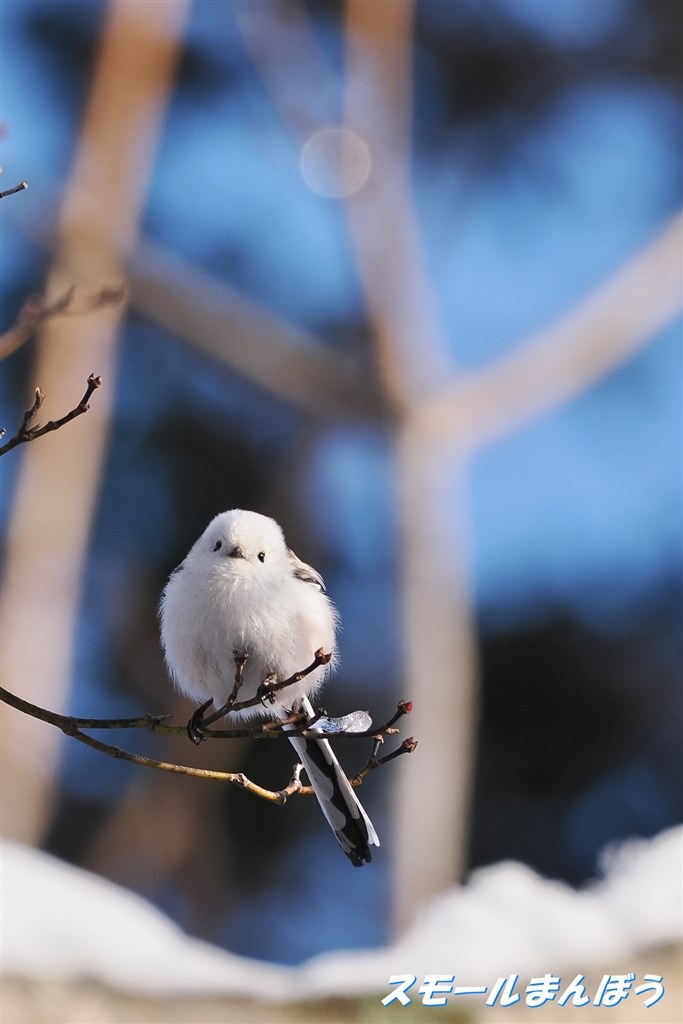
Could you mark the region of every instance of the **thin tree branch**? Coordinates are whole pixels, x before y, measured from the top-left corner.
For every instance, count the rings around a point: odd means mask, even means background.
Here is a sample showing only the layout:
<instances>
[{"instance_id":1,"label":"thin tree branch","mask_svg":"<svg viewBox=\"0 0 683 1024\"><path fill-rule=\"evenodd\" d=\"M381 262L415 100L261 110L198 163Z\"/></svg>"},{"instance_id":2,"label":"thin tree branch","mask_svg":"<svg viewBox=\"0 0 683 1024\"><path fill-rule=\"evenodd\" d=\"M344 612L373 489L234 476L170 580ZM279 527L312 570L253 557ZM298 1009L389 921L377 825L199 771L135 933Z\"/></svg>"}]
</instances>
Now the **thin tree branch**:
<instances>
[{"instance_id":1,"label":"thin tree branch","mask_svg":"<svg viewBox=\"0 0 683 1024\"><path fill-rule=\"evenodd\" d=\"M277 791L269 790L253 782L243 773L229 773L197 768L159 760L130 752L92 737L81 730L85 729L144 728L165 733L180 734L185 731L184 727L167 725L165 720L168 716L147 715L128 719L97 719L68 716L40 707L0 687L0 700L22 713L60 729L64 734L97 751L118 760L175 774L234 784L264 800L281 805L293 794L309 795L314 792L311 786L303 786L300 781L301 765L296 765L291 779L284 789ZM212 738L289 738L293 736L328 739L349 736L357 738L372 734L374 740L372 752L365 766L349 780L352 786L360 786L370 772L405 752L412 752L417 744L412 738L406 739L398 749L382 758L376 756L385 735L397 732L392 724L412 709L410 702L400 702L394 716L378 730L354 734L327 734L304 728L297 730L284 730L281 723L276 723L280 728L274 730L262 729L224 731L220 733L206 732Z\"/></svg>"},{"instance_id":2,"label":"thin tree branch","mask_svg":"<svg viewBox=\"0 0 683 1024\"><path fill-rule=\"evenodd\" d=\"M414 737L407 737L398 748L380 758L376 756L378 746L373 747L373 752L363 768L349 780L352 786L360 786L364 781L368 774L385 764L406 753L412 753L417 747L418 743Z\"/></svg>"},{"instance_id":3,"label":"thin tree branch","mask_svg":"<svg viewBox=\"0 0 683 1024\"><path fill-rule=\"evenodd\" d=\"M307 668L295 673L287 679L277 682L264 681L260 684L255 697L235 704L233 710L242 710L268 702L273 704L276 693L299 682L319 667L329 664L331 657L331 653L325 653L321 647L315 653L313 662Z\"/></svg>"},{"instance_id":4,"label":"thin tree branch","mask_svg":"<svg viewBox=\"0 0 683 1024\"><path fill-rule=\"evenodd\" d=\"M235 656L235 681L233 689L226 703L207 716L207 711L213 702L211 698L193 712L187 726L187 735L194 744L200 743L208 727L232 712L244 710L261 705L265 706L266 702L274 703L276 693L299 682L308 675L331 660L331 654L326 654L321 647L315 653L313 662L306 668L281 681L264 681L260 684L254 697L241 702L236 699L242 684L244 668L246 663L246 656Z\"/></svg>"},{"instance_id":5,"label":"thin tree branch","mask_svg":"<svg viewBox=\"0 0 683 1024\"><path fill-rule=\"evenodd\" d=\"M292 728L289 722L297 719L285 720L275 719L242 728L218 730L206 729L203 737L207 739L274 739L296 737L311 739L359 739L397 734L398 730L394 726L398 719L412 710L412 702L400 701L392 718L381 725L357 732L331 732L314 729L315 724L324 713L322 709L298 728ZM70 734L72 730L111 730L142 729L167 735L186 735L186 726L169 724L168 720L171 716L167 714L156 715L150 714L129 718L105 719L62 715L29 702L0 686L0 700L34 718L57 726Z\"/></svg>"},{"instance_id":6,"label":"thin tree branch","mask_svg":"<svg viewBox=\"0 0 683 1024\"><path fill-rule=\"evenodd\" d=\"M315 724L324 712L319 712L311 719L294 728L285 720L273 720L248 729L232 730L205 730L205 738L218 739L249 738L256 739L288 737L299 737L307 739L361 739L370 737L374 739L396 734L399 730L394 727L397 720L412 711L412 702L400 701L393 716L384 724L356 732L329 732L314 728ZM161 725L161 730L183 731L182 727L169 727ZM144 719L139 719L141 725L146 723Z\"/></svg>"},{"instance_id":7,"label":"thin tree branch","mask_svg":"<svg viewBox=\"0 0 683 1024\"><path fill-rule=\"evenodd\" d=\"M45 397L40 388L36 388L32 405L23 415L21 426L15 435L0 447L0 457L19 445L33 440L49 432L57 430L75 418L88 411L90 407L89 402L92 395L102 384L102 378L93 374L88 377L86 390L78 405L57 420L50 420L43 425L30 426L43 402ZM4 434L4 429L0 434Z\"/></svg>"},{"instance_id":8,"label":"thin tree branch","mask_svg":"<svg viewBox=\"0 0 683 1024\"><path fill-rule=\"evenodd\" d=\"M0 191L0 199L4 198L22 191L28 188L28 181L22 181L17 185L9 189L4 191Z\"/></svg>"},{"instance_id":9,"label":"thin tree branch","mask_svg":"<svg viewBox=\"0 0 683 1024\"><path fill-rule=\"evenodd\" d=\"M295 778L281 791L271 791L257 785L250 780L242 773L228 773L196 768L163 761L138 755L101 741L82 732L72 717L59 714L39 707L12 694L4 688L0 688L0 699L16 709L58 728L66 735L89 747L116 759L142 766L176 774L216 781L232 783L260 798L274 803L283 804L291 793L296 791Z\"/></svg>"}]
</instances>

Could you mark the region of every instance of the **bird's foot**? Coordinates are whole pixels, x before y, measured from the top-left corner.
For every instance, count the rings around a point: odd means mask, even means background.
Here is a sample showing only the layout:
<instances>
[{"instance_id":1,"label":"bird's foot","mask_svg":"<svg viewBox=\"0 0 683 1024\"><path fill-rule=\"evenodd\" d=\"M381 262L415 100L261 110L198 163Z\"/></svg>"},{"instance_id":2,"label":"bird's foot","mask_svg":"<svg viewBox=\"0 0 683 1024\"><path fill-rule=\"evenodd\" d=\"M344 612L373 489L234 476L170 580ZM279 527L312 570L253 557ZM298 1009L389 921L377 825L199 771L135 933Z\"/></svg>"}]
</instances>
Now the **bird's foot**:
<instances>
[{"instance_id":1,"label":"bird's foot","mask_svg":"<svg viewBox=\"0 0 683 1024\"><path fill-rule=\"evenodd\" d=\"M186 729L188 737L193 744L198 745L205 739L205 731L207 727L205 720L206 711L210 708L213 703L213 699L209 698L205 703L197 707L188 721Z\"/></svg>"}]
</instances>

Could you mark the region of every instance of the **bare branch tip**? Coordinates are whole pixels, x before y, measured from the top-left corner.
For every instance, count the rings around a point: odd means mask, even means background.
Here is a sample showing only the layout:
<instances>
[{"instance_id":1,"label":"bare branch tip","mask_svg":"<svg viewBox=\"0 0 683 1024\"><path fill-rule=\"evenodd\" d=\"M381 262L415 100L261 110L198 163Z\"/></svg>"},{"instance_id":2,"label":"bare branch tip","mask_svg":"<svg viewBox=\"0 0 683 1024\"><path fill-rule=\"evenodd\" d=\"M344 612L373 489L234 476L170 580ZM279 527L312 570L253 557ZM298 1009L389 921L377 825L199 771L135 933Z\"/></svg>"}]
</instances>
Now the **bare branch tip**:
<instances>
[{"instance_id":1,"label":"bare branch tip","mask_svg":"<svg viewBox=\"0 0 683 1024\"><path fill-rule=\"evenodd\" d=\"M7 190L0 192L0 198L4 198L11 195L15 194L28 188L28 181L22 181L17 185Z\"/></svg>"}]
</instances>

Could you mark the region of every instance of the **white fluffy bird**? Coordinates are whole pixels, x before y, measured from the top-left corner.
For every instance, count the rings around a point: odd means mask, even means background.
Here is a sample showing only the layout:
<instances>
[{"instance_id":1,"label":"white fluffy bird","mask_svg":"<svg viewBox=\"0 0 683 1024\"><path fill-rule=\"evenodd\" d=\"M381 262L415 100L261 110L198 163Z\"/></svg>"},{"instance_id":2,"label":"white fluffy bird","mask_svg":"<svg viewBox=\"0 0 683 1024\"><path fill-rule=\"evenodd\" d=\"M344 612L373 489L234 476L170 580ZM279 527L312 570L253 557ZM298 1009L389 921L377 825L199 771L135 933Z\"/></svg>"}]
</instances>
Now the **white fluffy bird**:
<instances>
[{"instance_id":1,"label":"white fluffy bird","mask_svg":"<svg viewBox=\"0 0 683 1024\"><path fill-rule=\"evenodd\" d=\"M170 673L181 692L200 703L212 698L216 707L224 705L234 688L236 657L246 657L239 700L251 699L267 676L282 682L312 663L319 649L335 656L337 612L326 594L321 575L288 549L280 526L272 519L251 511L229 510L215 517L167 582L160 604L161 639ZM356 867L371 860L370 846L380 846L377 834L326 740L291 737L323 812L345 854ZM323 682L330 666L322 665L299 682L278 692L272 710L282 718L299 709L309 716L314 712L308 699ZM232 718L260 712L258 707L231 713Z\"/></svg>"}]
</instances>

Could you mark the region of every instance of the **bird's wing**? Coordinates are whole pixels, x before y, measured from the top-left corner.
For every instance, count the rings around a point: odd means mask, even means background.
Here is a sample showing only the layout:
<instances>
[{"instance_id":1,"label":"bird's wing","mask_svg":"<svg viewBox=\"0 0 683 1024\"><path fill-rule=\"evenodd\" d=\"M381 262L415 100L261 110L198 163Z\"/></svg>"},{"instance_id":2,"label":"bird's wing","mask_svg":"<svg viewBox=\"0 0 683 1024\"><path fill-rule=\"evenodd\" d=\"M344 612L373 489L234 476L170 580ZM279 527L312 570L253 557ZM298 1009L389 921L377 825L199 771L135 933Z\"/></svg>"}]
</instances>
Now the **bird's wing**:
<instances>
[{"instance_id":1,"label":"bird's wing","mask_svg":"<svg viewBox=\"0 0 683 1024\"><path fill-rule=\"evenodd\" d=\"M304 562L290 549L288 549L288 557L291 565L292 573L295 578L312 585L325 594L326 590L322 576L312 567Z\"/></svg>"}]
</instances>

